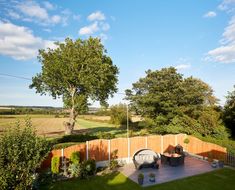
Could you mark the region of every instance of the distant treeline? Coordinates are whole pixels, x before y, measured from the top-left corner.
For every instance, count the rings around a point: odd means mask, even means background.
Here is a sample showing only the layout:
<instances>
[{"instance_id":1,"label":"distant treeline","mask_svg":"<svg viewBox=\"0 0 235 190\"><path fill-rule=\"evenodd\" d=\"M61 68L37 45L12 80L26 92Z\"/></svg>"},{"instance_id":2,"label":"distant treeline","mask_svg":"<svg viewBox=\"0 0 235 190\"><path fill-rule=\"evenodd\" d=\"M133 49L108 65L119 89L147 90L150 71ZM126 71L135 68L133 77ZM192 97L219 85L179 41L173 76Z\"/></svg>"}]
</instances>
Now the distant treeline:
<instances>
[{"instance_id":1,"label":"distant treeline","mask_svg":"<svg viewBox=\"0 0 235 190\"><path fill-rule=\"evenodd\" d=\"M59 107L35 106L0 106L0 115L15 115L32 114L38 114L55 115L68 115L69 113L66 109ZM100 114L103 115L107 112L106 111L102 111L102 109L94 108L95 107L90 107L87 113L84 114L96 114L97 111L99 116L99 113L100 112L101 112Z\"/></svg>"},{"instance_id":2,"label":"distant treeline","mask_svg":"<svg viewBox=\"0 0 235 190\"><path fill-rule=\"evenodd\" d=\"M47 114L51 115L56 114L64 114L67 112L65 111L61 108L60 109L58 108L38 108L22 107L16 107L14 108L7 108L9 109L4 108L0 109L0 115L13 115L30 114Z\"/></svg>"}]
</instances>

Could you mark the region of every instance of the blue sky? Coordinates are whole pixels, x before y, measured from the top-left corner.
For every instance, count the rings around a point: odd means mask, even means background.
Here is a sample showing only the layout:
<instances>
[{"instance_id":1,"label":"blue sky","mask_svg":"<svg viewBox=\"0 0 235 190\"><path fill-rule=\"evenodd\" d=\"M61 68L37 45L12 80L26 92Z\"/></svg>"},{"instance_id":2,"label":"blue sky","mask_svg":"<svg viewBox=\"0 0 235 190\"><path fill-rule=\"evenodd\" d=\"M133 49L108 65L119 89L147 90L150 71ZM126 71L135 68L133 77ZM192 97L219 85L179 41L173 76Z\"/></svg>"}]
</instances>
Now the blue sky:
<instances>
[{"instance_id":1,"label":"blue sky","mask_svg":"<svg viewBox=\"0 0 235 190\"><path fill-rule=\"evenodd\" d=\"M235 0L200 0L196 1L180 0L173 1L169 0L134 0L124 1L90 0L84 1L80 0L60 1L34 1L0 0L0 105L37 105L62 106L62 100L54 100L48 96L41 96L28 88L31 81L3 76L2 73L30 78L40 71L41 67L36 58L38 49L40 48L53 47L53 41L62 41L67 37L75 39L80 38L84 39L90 36L100 37L113 61L120 68L119 82L118 86L119 92L123 92L141 77L145 77L145 71L149 69L153 70L171 66L175 67L185 76L193 76L201 79L206 82L214 89L216 97L220 98L222 106L228 91L232 90L235 83ZM119 94L108 101L111 105L122 101L123 96Z\"/></svg>"}]
</instances>

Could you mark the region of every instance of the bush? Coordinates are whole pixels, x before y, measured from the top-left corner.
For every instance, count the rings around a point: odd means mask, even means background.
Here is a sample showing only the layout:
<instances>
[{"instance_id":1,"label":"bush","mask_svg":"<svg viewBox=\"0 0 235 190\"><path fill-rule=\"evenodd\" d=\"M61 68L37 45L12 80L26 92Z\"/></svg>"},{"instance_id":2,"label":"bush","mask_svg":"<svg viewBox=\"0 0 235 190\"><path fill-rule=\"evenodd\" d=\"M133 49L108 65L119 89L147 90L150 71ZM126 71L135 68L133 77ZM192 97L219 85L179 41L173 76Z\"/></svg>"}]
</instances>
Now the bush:
<instances>
[{"instance_id":1,"label":"bush","mask_svg":"<svg viewBox=\"0 0 235 190\"><path fill-rule=\"evenodd\" d=\"M72 135L65 135L62 137L55 139L51 140L51 143L55 145L56 144L60 143L75 142L85 142L91 140L97 139L97 136L86 134L74 134Z\"/></svg>"},{"instance_id":2,"label":"bush","mask_svg":"<svg viewBox=\"0 0 235 190\"><path fill-rule=\"evenodd\" d=\"M81 166L81 171L82 169L81 176L82 178L86 178L95 174L96 170L96 165L95 160L91 159L84 161Z\"/></svg>"},{"instance_id":3,"label":"bush","mask_svg":"<svg viewBox=\"0 0 235 190\"><path fill-rule=\"evenodd\" d=\"M26 119L26 127L22 128L19 127L20 123L19 123L14 127L10 127L10 129L0 137L0 185L1 189L31 189L34 180L36 169L40 166L42 162L46 157L50 150L50 144L43 138L37 137L35 132L36 131L32 130L30 119Z\"/></svg>"},{"instance_id":4,"label":"bush","mask_svg":"<svg viewBox=\"0 0 235 190\"><path fill-rule=\"evenodd\" d=\"M51 172L54 174L59 174L60 168L60 158L58 157L53 157L51 161Z\"/></svg>"},{"instance_id":5,"label":"bush","mask_svg":"<svg viewBox=\"0 0 235 190\"><path fill-rule=\"evenodd\" d=\"M113 134L100 131L99 131L97 135L99 139L111 139L115 138L115 135Z\"/></svg>"},{"instance_id":6,"label":"bush","mask_svg":"<svg viewBox=\"0 0 235 190\"><path fill-rule=\"evenodd\" d=\"M72 163L71 165L70 163L68 170L70 173L72 177L81 177L82 173L82 169L80 164L78 163Z\"/></svg>"},{"instance_id":7,"label":"bush","mask_svg":"<svg viewBox=\"0 0 235 190\"><path fill-rule=\"evenodd\" d=\"M117 125L126 125L127 123L127 108L125 104L118 104L120 105L115 105L110 107L110 118L111 116L110 121L111 123ZM129 115L128 113L129 117L128 119L130 123L131 120L130 117L130 112Z\"/></svg>"},{"instance_id":8,"label":"bush","mask_svg":"<svg viewBox=\"0 0 235 190\"><path fill-rule=\"evenodd\" d=\"M72 164L79 164L80 160L80 152L76 151L77 152L73 152L70 157L70 162L71 160Z\"/></svg>"},{"instance_id":9,"label":"bush","mask_svg":"<svg viewBox=\"0 0 235 190\"><path fill-rule=\"evenodd\" d=\"M116 169L117 167L118 169L118 161L113 159L112 159L109 164L109 168L112 170Z\"/></svg>"}]
</instances>

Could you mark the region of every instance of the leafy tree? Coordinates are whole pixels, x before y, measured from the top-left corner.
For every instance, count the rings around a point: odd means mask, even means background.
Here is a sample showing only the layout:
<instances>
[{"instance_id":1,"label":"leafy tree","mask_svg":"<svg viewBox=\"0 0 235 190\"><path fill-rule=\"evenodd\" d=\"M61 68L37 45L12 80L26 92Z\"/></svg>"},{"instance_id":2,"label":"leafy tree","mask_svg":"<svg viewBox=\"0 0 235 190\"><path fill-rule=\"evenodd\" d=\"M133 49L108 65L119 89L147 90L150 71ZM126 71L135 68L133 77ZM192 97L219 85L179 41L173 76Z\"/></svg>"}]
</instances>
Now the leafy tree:
<instances>
[{"instance_id":1,"label":"leafy tree","mask_svg":"<svg viewBox=\"0 0 235 190\"><path fill-rule=\"evenodd\" d=\"M119 126L122 125L126 125L127 123L127 106L124 104L117 104L119 105L114 105L110 107L110 118L111 116L110 121L111 123ZM128 115L129 116L128 118L129 122L131 120L130 116L130 112Z\"/></svg>"},{"instance_id":2,"label":"leafy tree","mask_svg":"<svg viewBox=\"0 0 235 190\"><path fill-rule=\"evenodd\" d=\"M156 132L165 133L169 133L182 132L191 134L196 132L206 136L214 133L221 124L220 117L220 113L217 112L216 107L217 99L214 97L212 88L207 84L199 79L191 77L184 79L182 74L177 73L175 68L169 67L154 71L148 70L146 73L146 77L140 78L137 82L133 84L133 88L126 90L127 99L130 100L132 108L145 117L152 119L154 122L153 127Z\"/></svg>"},{"instance_id":3,"label":"leafy tree","mask_svg":"<svg viewBox=\"0 0 235 190\"><path fill-rule=\"evenodd\" d=\"M50 149L49 143L43 138L37 137L34 130L32 130L31 124L29 120L27 120L25 128L20 128L18 122L16 127L12 127L5 133L0 137L0 189L31 189L34 178L35 172L47 155Z\"/></svg>"},{"instance_id":4,"label":"leafy tree","mask_svg":"<svg viewBox=\"0 0 235 190\"><path fill-rule=\"evenodd\" d=\"M234 136L235 138L235 86L234 84L234 88L232 92L228 92L228 96L226 97L227 99L224 107L223 118L224 121L226 126L227 127L231 130L233 138Z\"/></svg>"},{"instance_id":5,"label":"leafy tree","mask_svg":"<svg viewBox=\"0 0 235 190\"><path fill-rule=\"evenodd\" d=\"M103 104L105 104L108 97L117 91L116 85L117 81L118 69L112 62L111 58L106 55L106 51L98 38L91 38L86 40L78 39L74 41L71 39L67 38L64 43L56 42L57 48L55 49L40 49L38 59L42 66L42 71L33 78L30 88L35 88L37 93L44 94L49 93L54 98L62 97L66 108L70 108L70 120L65 125L66 133L71 134L74 128L77 115L88 107L88 98L99 101Z\"/></svg>"}]
</instances>

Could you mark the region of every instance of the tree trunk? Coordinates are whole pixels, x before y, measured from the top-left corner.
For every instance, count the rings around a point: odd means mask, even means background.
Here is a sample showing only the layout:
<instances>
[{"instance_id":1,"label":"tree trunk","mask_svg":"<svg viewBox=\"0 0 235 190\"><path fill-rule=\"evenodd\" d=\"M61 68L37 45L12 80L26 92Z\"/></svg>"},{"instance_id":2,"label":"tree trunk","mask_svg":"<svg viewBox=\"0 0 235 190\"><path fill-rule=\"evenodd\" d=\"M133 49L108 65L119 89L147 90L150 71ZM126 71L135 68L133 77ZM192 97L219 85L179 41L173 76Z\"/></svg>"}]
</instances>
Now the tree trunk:
<instances>
[{"instance_id":1,"label":"tree trunk","mask_svg":"<svg viewBox=\"0 0 235 190\"><path fill-rule=\"evenodd\" d=\"M75 96L74 98L76 90L77 89L73 89L71 93L71 100L72 106L70 112L69 122L65 122L64 124L65 128L65 134L67 135L71 135L73 132L76 120L75 102L74 100Z\"/></svg>"}]
</instances>

